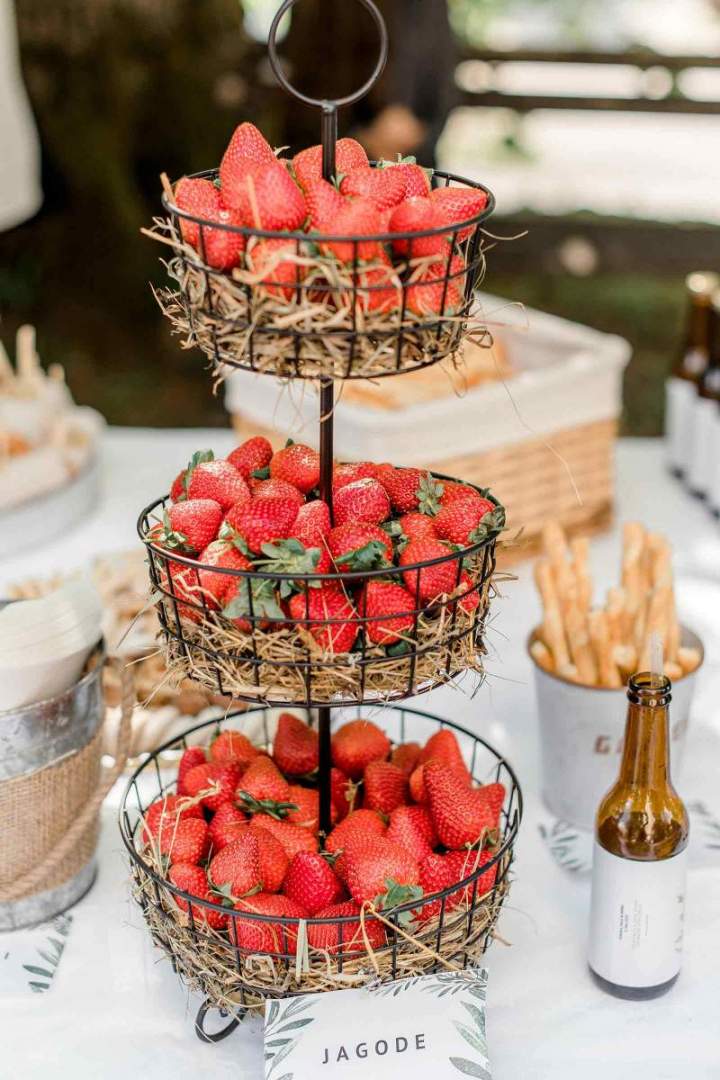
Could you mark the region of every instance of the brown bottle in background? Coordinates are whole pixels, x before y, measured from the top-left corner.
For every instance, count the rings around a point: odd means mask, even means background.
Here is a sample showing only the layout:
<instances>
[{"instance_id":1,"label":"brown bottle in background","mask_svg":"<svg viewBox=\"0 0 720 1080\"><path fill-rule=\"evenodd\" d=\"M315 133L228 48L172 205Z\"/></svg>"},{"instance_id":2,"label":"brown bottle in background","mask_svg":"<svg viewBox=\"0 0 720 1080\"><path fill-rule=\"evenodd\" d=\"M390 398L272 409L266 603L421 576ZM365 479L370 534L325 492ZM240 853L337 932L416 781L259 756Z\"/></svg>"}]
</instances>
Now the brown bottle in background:
<instances>
[{"instance_id":1,"label":"brown bottle in background","mask_svg":"<svg viewBox=\"0 0 720 1080\"><path fill-rule=\"evenodd\" d=\"M591 971L601 988L619 997L641 999L659 996L671 987L679 974L681 961L687 848L689 831L686 808L671 783L669 769L669 706L672 685L665 675L642 673L632 676L627 687L629 703L619 779L602 800L597 814L593 864L592 898L588 958Z\"/></svg>"},{"instance_id":2,"label":"brown bottle in background","mask_svg":"<svg viewBox=\"0 0 720 1080\"><path fill-rule=\"evenodd\" d=\"M711 491L717 464L716 457L717 449L715 440L720 410L720 289L715 289L712 298L712 336L709 349L708 362L697 385L697 392L691 413L691 427L692 433L690 457L686 474L686 479L690 492L704 499Z\"/></svg>"},{"instance_id":3,"label":"brown bottle in background","mask_svg":"<svg viewBox=\"0 0 720 1080\"><path fill-rule=\"evenodd\" d=\"M692 449L692 409L695 402L697 386L708 364L714 318L712 300L713 291L720 285L720 276L711 272L694 272L686 278L687 302L687 318L683 344L672 372L666 383L666 440L668 464L674 474L681 476L685 474L690 464Z\"/></svg>"}]
</instances>

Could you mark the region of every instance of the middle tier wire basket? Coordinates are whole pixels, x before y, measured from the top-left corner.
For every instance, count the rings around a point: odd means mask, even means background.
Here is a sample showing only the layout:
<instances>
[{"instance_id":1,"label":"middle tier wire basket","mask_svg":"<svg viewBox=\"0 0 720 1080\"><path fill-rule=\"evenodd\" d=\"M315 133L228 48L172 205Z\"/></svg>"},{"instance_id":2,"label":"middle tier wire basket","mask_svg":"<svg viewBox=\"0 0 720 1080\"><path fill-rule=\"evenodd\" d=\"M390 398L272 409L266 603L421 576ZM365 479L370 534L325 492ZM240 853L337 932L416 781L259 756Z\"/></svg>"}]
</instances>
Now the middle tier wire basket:
<instances>
[{"instance_id":1,"label":"middle tier wire basket","mask_svg":"<svg viewBox=\"0 0 720 1080\"><path fill-rule=\"evenodd\" d=\"M423 693L452 679L465 670L483 671L484 637L496 563L496 539L504 524L504 510L486 490L473 489L495 507L482 539L463 547L448 544L439 556L402 565L384 564L373 570L342 570L328 558L323 573L278 573L262 568L239 569L205 566L190 557L163 547L154 538L169 497L157 500L140 513L138 532L147 549L149 572L168 670L175 679L189 678L222 695L241 700L311 707L353 702L389 701ZM208 585L213 575L227 575L240 607L232 619L214 604ZM370 601L373 585L382 587L382 606ZM456 482L439 474L432 474L434 481Z\"/></svg>"},{"instance_id":2,"label":"middle tier wire basket","mask_svg":"<svg viewBox=\"0 0 720 1080\"><path fill-rule=\"evenodd\" d=\"M418 369L455 356L469 331L481 342L490 341L485 326L472 325L473 296L483 277L485 265L483 223L494 210L494 196L483 184L437 169L428 180L428 193L442 190L462 192L474 212L460 212L462 220L432 228L390 232L379 216L376 228L365 233L333 233L327 230L277 232L221 220L209 220L179 208L168 186L162 200L166 216L157 218L149 234L172 250L165 264L171 284L155 290L157 301L185 348L197 346L212 360L217 373L228 367L292 378L372 379ZM217 168L187 178L219 184ZM371 162L373 168L389 167L386 163Z\"/></svg>"}]
</instances>

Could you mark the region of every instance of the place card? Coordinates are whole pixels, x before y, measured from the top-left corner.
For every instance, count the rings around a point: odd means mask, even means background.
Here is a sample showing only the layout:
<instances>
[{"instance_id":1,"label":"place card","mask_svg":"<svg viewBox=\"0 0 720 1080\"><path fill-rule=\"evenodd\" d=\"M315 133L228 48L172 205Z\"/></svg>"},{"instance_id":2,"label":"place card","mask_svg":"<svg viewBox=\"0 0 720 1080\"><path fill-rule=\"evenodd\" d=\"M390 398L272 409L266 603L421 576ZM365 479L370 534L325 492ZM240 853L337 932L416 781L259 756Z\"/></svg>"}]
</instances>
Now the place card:
<instances>
[{"instance_id":1,"label":"place card","mask_svg":"<svg viewBox=\"0 0 720 1080\"><path fill-rule=\"evenodd\" d=\"M454 972L442 972L354 989L349 989L267 1001L265 1015L265 1080L314 1080L340 1077L384 1080L411 1073L413 1080L431 1080L467 1076L482 1080L491 1080L486 1042L485 1015L487 972L483 968Z\"/></svg>"}]
</instances>

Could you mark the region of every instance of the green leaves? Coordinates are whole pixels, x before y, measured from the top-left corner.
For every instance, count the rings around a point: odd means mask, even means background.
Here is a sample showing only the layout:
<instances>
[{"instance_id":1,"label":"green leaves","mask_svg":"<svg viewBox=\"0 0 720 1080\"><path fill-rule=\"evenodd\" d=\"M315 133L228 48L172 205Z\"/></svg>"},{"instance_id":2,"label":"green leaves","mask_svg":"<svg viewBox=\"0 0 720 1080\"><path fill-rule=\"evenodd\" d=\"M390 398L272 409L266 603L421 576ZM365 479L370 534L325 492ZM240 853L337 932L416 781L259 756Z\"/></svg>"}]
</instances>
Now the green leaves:
<instances>
[{"instance_id":1,"label":"green leaves","mask_svg":"<svg viewBox=\"0 0 720 1080\"><path fill-rule=\"evenodd\" d=\"M276 598L273 579L238 578L237 595L223 610L223 615L229 619L240 619L248 617L259 618L266 618L282 622L286 617Z\"/></svg>"},{"instance_id":2,"label":"green leaves","mask_svg":"<svg viewBox=\"0 0 720 1080\"><path fill-rule=\"evenodd\" d=\"M265 466L265 467L252 470L250 475L254 478L260 480L270 479L270 470L269 466Z\"/></svg>"},{"instance_id":3,"label":"green leaves","mask_svg":"<svg viewBox=\"0 0 720 1080\"><path fill-rule=\"evenodd\" d=\"M468 536L468 541L473 544L483 542L492 536L497 534L505 529L506 519L506 512L503 506L499 505L491 511L486 512L477 526Z\"/></svg>"},{"instance_id":4,"label":"green leaves","mask_svg":"<svg viewBox=\"0 0 720 1080\"><path fill-rule=\"evenodd\" d=\"M419 503L418 508L420 512L430 516L435 516L438 512L440 508L440 503L444 490L443 484L437 480L428 472L421 479L417 490L417 494Z\"/></svg>"},{"instance_id":5,"label":"green leaves","mask_svg":"<svg viewBox=\"0 0 720 1080\"><path fill-rule=\"evenodd\" d=\"M161 538L162 542L162 546L168 549L190 554L194 553L195 549L190 545L187 538L183 533L173 530L167 510L163 515L163 526L164 530Z\"/></svg>"},{"instance_id":6,"label":"green leaves","mask_svg":"<svg viewBox=\"0 0 720 1080\"><path fill-rule=\"evenodd\" d=\"M418 902L424 895L422 887L418 885L402 885L389 878L385 883L388 890L383 894L378 894L374 899L373 903L375 907L386 911L393 908L413 902ZM406 925L412 920L412 911L404 911L397 916L397 922L401 925Z\"/></svg>"},{"instance_id":7,"label":"green leaves","mask_svg":"<svg viewBox=\"0 0 720 1080\"><path fill-rule=\"evenodd\" d=\"M336 558L336 563L353 571L360 571L376 569L392 565L387 561L385 544L378 540L372 540L362 546L347 552Z\"/></svg>"},{"instance_id":8,"label":"green leaves","mask_svg":"<svg viewBox=\"0 0 720 1080\"><path fill-rule=\"evenodd\" d=\"M239 789L236 793L236 799L242 804L240 808L252 814L263 813L278 820L282 820L291 812L299 809L297 804L266 799L259 800L246 791Z\"/></svg>"},{"instance_id":9,"label":"green leaves","mask_svg":"<svg viewBox=\"0 0 720 1080\"><path fill-rule=\"evenodd\" d=\"M321 554L320 548L306 548L296 537L262 545L262 551L266 558L257 560L257 564L266 572L281 575L302 575L315 573ZM281 598L286 598L299 588L292 580L280 580L278 586ZM311 582L309 587L320 587L321 581Z\"/></svg>"}]
</instances>

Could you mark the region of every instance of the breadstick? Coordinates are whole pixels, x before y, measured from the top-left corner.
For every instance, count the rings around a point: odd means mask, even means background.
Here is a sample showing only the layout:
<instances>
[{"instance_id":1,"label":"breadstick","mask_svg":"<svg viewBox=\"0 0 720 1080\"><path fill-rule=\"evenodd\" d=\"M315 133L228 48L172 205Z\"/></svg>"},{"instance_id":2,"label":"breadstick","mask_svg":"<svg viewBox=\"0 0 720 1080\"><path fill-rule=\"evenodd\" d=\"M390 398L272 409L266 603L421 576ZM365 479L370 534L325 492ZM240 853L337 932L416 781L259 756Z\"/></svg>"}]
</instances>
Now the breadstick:
<instances>
[{"instance_id":1,"label":"breadstick","mask_svg":"<svg viewBox=\"0 0 720 1080\"><path fill-rule=\"evenodd\" d=\"M543 632L544 639L552 653L556 670L561 673L566 669L570 662L565 636L565 631L548 559L541 559L536 564L534 570L536 584L541 597L544 609Z\"/></svg>"},{"instance_id":2,"label":"breadstick","mask_svg":"<svg viewBox=\"0 0 720 1080\"><path fill-rule=\"evenodd\" d=\"M530 652L533 658L540 667L548 672L554 672L554 666L552 653L542 641L535 639L530 646Z\"/></svg>"},{"instance_id":3,"label":"breadstick","mask_svg":"<svg viewBox=\"0 0 720 1080\"><path fill-rule=\"evenodd\" d=\"M586 621L577 604L570 604L565 613L567 635L572 659L577 668L581 683L594 686L597 681L597 670L593 650L591 646Z\"/></svg>"},{"instance_id":4,"label":"breadstick","mask_svg":"<svg viewBox=\"0 0 720 1080\"><path fill-rule=\"evenodd\" d=\"M683 673L683 670L680 664L675 662L666 662L664 665L664 673L671 681L675 681L682 677Z\"/></svg>"},{"instance_id":5,"label":"breadstick","mask_svg":"<svg viewBox=\"0 0 720 1080\"><path fill-rule=\"evenodd\" d=\"M567 556L567 543L565 533L561 525L557 522L553 520L547 520L542 529L542 540L545 553L551 560L560 559L565 559Z\"/></svg>"},{"instance_id":6,"label":"breadstick","mask_svg":"<svg viewBox=\"0 0 720 1080\"><path fill-rule=\"evenodd\" d=\"M623 643L623 613L625 606L625 593L622 587L615 586L608 590L606 605L605 609L607 617L608 627L611 643L615 646Z\"/></svg>"},{"instance_id":7,"label":"breadstick","mask_svg":"<svg viewBox=\"0 0 720 1080\"><path fill-rule=\"evenodd\" d=\"M680 643L681 635L677 615L675 595L671 577L668 598L667 625L666 652L666 656L669 662L679 662L678 655L680 651Z\"/></svg>"},{"instance_id":8,"label":"breadstick","mask_svg":"<svg viewBox=\"0 0 720 1080\"><path fill-rule=\"evenodd\" d=\"M592 581L588 570L589 547L589 541L587 537L578 537L571 540L572 564L573 572L575 577L578 599L581 608L585 613L589 611L592 599Z\"/></svg>"},{"instance_id":9,"label":"breadstick","mask_svg":"<svg viewBox=\"0 0 720 1080\"><path fill-rule=\"evenodd\" d=\"M644 644L639 665L643 671L650 670L650 642L653 634L657 634L662 642L664 655L667 635L667 616L670 591L668 585L654 589L647 606L647 618L645 628Z\"/></svg>"},{"instance_id":10,"label":"breadstick","mask_svg":"<svg viewBox=\"0 0 720 1080\"><path fill-rule=\"evenodd\" d=\"M637 652L635 648L632 644L617 644L613 651L613 659L620 671L625 682L637 669Z\"/></svg>"},{"instance_id":11,"label":"breadstick","mask_svg":"<svg viewBox=\"0 0 720 1080\"><path fill-rule=\"evenodd\" d=\"M625 592L626 608L624 623L625 637L628 638L635 633L637 621L643 598L643 581L642 562L644 547L644 531L641 525L635 521L624 524L623 535L622 583Z\"/></svg>"},{"instance_id":12,"label":"breadstick","mask_svg":"<svg viewBox=\"0 0 720 1080\"><path fill-rule=\"evenodd\" d=\"M600 610L591 612L588 619L590 635L595 654L600 684L605 687L620 688L622 684L619 672L613 657L606 613Z\"/></svg>"}]
</instances>

